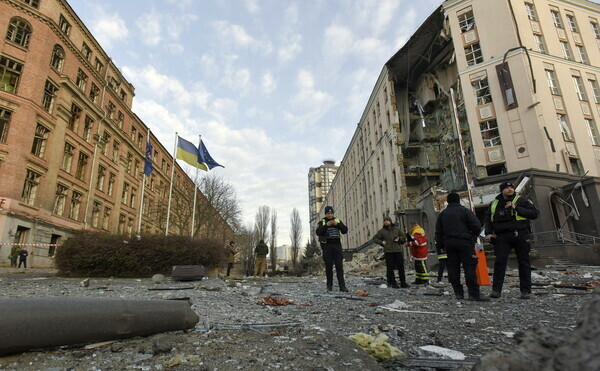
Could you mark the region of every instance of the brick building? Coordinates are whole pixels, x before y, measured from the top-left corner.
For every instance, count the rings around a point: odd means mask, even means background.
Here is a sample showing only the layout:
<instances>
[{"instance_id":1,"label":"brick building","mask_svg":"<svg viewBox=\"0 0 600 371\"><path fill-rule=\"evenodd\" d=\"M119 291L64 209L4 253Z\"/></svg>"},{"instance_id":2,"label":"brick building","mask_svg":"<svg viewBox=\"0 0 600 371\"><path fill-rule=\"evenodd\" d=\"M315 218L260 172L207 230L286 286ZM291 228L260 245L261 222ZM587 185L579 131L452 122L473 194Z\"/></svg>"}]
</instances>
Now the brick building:
<instances>
[{"instance_id":1,"label":"brick building","mask_svg":"<svg viewBox=\"0 0 600 371\"><path fill-rule=\"evenodd\" d=\"M51 266L55 246L74 231L85 229L132 235L136 234L141 223L141 234L164 233L171 175L174 165L173 200L169 233L190 234L192 206L190 200L196 186L131 109L135 91L65 0L2 0L0 4L0 29L4 35L0 47L0 241L0 264L6 264L12 243L31 243L30 255L33 266ZM198 204L202 214L196 217L195 235L219 237L225 240L233 237L233 231L199 191ZM146 144L149 140L153 148L151 155L153 171L146 179L143 206L141 201Z\"/></svg>"}]
</instances>

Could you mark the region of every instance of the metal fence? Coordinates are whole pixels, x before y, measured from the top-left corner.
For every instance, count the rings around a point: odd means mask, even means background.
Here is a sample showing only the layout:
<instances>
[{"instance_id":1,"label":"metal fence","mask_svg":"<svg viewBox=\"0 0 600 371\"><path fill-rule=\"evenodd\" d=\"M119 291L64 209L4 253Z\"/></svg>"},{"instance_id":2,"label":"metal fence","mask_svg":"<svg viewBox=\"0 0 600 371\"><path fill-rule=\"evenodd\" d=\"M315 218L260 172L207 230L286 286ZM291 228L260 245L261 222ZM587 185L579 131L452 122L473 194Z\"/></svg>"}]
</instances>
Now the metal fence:
<instances>
[{"instance_id":1,"label":"metal fence","mask_svg":"<svg viewBox=\"0 0 600 371\"><path fill-rule=\"evenodd\" d=\"M575 232L559 230L558 230L544 232L534 233L531 236L531 244L534 246L539 246L548 244L564 244L587 245L598 243L600 243L600 237L593 236Z\"/></svg>"}]
</instances>

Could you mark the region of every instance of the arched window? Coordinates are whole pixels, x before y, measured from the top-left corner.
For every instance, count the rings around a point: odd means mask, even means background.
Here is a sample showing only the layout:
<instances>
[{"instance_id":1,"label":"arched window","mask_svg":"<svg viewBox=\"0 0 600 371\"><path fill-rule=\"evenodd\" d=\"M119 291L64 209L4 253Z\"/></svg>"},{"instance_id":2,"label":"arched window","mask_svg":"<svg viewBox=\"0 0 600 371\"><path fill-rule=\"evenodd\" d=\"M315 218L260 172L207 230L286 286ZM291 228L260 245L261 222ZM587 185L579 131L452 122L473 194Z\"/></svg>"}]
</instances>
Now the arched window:
<instances>
[{"instance_id":1,"label":"arched window","mask_svg":"<svg viewBox=\"0 0 600 371\"><path fill-rule=\"evenodd\" d=\"M15 17L11 19L6 36L6 40L10 41L26 48L28 45L29 41L32 31L31 27L27 21L19 17Z\"/></svg>"},{"instance_id":2,"label":"arched window","mask_svg":"<svg viewBox=\"0 0 600 371\"><path fill-rule=\"evenodd\" d=\"M25 3L35 8L39 8L39 0L21 0Z\"/></svg>"},{"instance_id":3,"label":"arched window","mask_svg":"<svg viewBox=\"0 0 600 371\"><path fill-rule=\"evenodd\" d=\"M53 68L60 72L62 69L65 57L65 53L63 48L59 45L57 43L54 47L51 58L51 62L50 63Z\"/></svg>"}]
</instances>

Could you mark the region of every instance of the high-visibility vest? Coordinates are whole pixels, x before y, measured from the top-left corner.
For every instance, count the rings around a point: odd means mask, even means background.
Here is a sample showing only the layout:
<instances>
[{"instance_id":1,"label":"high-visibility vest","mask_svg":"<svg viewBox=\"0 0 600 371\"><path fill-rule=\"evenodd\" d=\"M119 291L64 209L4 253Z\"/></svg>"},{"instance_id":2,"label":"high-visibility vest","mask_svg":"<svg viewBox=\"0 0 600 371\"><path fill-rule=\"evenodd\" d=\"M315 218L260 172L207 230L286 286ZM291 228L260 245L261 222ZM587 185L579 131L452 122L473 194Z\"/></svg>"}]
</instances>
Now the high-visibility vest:
<instances>
[{"instance_id":1,"label":"high-visibility vest","mask_svg":"<svg viewBox=\"0 0 600 371\"><path fill-rule=\"evenodd\" d=\"M321 236L320 243L324 244L327 243L327 239L326 236ZM326 220L324 217L322 220L322 225L326 225ZM340 223L341 222L338 218L334 218L334 221L336 221L336 223ZM340 233L340 242L342 242L342 233Z\"/></svg>"},{"instance_id":2,"label":"high-visibility vest","mask_svg":"<svg viewBox=\"0 0 600 371\"><path fill-rule=\"evenodd\" d=\"M494 220L494 217L497 205L498 205L499 201L498 199L497 199L492 202L491 209L491 222L495 221ZM516 209L514 209L515 213L515 217L517 221L522 220L528 220L527 218L519 215ZM516 201L521 197L518 193L513 199L511 203L516 204Z\"/></svg>"}]
</instances>

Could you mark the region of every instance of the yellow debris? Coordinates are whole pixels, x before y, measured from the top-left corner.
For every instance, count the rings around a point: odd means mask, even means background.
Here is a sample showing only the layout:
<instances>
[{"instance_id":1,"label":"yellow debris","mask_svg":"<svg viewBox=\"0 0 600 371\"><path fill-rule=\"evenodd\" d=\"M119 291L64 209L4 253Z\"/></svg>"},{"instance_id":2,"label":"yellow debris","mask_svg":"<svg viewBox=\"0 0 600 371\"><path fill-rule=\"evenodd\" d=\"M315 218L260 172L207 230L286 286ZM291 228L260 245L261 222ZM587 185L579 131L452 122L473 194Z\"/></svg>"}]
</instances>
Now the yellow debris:
<instances>
[{"instance_id":1,"label":"yellow debris","mask_svg":"<svg viewBox=\"0 0 600 371\"><path fill-rule=\"evenodd\" d=\"M359 333L354 335L349 336L349 339L356 343L359 346L370 356L379 362L387 360L393 357L404 356L403 352L389 344L386 340L388 340L388 336L381 334L375 338L373 336L363 333Z\"/></svg>"}]
</instances>

